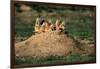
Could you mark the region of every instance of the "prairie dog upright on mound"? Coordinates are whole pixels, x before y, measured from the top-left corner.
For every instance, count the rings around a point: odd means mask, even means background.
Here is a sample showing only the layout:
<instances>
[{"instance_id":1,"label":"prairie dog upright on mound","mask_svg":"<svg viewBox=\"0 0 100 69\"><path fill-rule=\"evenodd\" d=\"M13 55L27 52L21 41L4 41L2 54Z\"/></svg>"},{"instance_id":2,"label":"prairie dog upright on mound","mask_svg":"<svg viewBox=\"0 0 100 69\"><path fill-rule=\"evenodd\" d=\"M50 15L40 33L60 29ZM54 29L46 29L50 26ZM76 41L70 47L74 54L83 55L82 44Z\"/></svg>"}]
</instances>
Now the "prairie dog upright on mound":
<instances>
[{"instance_id":1,"label":"prairie dog upright on mound","mask_svg":"<svg viewBox=\"0 0 100 69\"><path fill-rule=\"evenodd\" d=\"M64 21L60 24L59 29L61 32L64 32L65 27L63 26L65 26L65 22Z\"/></svg>"},{"instance_id":2,"label":"prairie dog upright on mound","mask_svg":"<svg viewBox=\"0 0 100 69\"><path fill-rule=\"evenodd\" d=\"M43 23L40 28L40 33L47 32L45 31L46 27L46 22L43 22Z\"/></svg>"},{"instance_id":3,"label":"prairie dog upright on mound","mask_svg":"<svg viewBox=\"0 0 100 69\"><path fill-rule=\"evenodd\" d=\"M54 24L51 24L50 27L50 31L52 31L56 30L56 28Z\"/></svg>"},{"instance_id":4,"label":"prairie dog upright on mound","mask_svg":"<svg viewBox=\"0 0 100 69\"><path fill-rule=\"evenodd\" d=\"M56 20L55 27L56 25L56 29L58 32L60 24L60 20Z\"/></svg>"},{"instance_id":5,"label":"prairie dog upright on mound","mask_svg":"<svg viewBox=\"0 0 100 69\"><path fill-rule=\"evenodd\" d=\"M40 32L41 26L43 29L43 26L42 26L45 21L45 20L41 18L37 18L36 20L35 27L35 33L41 33L41 30Z\"/></svg>"},{"instance_id":6,"label":"prairie dog upright on mound","mask_svg":"<svg viewBox=\"0 0 100 69\"><path fill-rule=\"evenodd\" d=\"M40 19L38 18L36 19L35 28L35 32L38 33L39 33L41 25L40 24Z\"/></svg>"},{"instance_id":7,"label":"prairie dog upright on mound","mask_svg":"<svg viewBox=\"0 0 100 69\"><path fill-rule=\"evenodd\" d=\"M52 21L51 20L44 22L46 23L45 26L46 24L45 28L45 32L46 32L50 31L50 27L52 23Z\"/></svg>"}]
</instances>

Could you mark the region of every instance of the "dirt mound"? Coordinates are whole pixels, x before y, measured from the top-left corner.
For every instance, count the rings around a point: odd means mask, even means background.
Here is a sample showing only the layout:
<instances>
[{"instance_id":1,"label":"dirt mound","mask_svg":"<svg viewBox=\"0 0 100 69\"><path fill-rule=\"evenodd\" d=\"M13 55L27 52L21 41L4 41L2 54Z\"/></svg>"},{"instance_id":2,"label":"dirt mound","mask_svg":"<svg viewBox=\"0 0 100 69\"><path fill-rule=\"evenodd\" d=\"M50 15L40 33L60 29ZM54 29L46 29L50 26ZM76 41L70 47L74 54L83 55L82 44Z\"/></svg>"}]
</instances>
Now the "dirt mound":
<instances>
[{"instance_id":1,"label":"dirt mound","mask_svg":"<svg viewBox=\"0 0 100 69\"><path fill-rule=\"evenodd\" d=\"M16 56L19 57L19 56L22 57L26 57L30 56L34 57L41 56L39 57L43 56L41 57L52 56L62 56L67 55L71 53L79 53L79 54L84 52L80 50L82 49L80 49L76 46L76 42L71 38L69 36L68 38L66 34L57 32L58 31L51 31L53 32L48 32L39 34L33 35L28 39L26 40L15 44L15 48Z\"/></svg>"}]
</instances>

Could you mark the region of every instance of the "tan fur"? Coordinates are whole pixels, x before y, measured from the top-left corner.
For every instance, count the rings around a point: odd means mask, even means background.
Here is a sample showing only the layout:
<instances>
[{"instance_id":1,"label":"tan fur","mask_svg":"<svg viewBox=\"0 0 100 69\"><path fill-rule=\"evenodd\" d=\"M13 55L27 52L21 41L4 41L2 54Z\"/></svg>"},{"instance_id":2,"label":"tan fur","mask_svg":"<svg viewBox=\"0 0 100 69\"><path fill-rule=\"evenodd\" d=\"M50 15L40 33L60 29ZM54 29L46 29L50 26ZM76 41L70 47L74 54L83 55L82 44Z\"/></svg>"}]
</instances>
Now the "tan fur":
<instances>
[{"instance_id":1,"label":"tan fur","mask_svg":"<svg viewBox=\"0 0 100 69\"><path fill-rule=\"evenodd\" d=\"M50 27L50 29L48 30L53 31L54 27L54 24L51 24Z\"/></svg>"},{"instance_id":2,"label":"tan fur","mask_svg":"<svg viewBox=\"0 0 100 69\"><path fill-rule=\"evenodd\" d=\"M60 21L58 20L56 20L55 27L56 25L56 30L59 30Z\"/></svg>"},{"instance_id":3,"label":"tan fur","mask_svg":"<svg viewBox=\"0 0 100 69\"><path fill-rule=\"evenodd\" d=\"M51 20L50 20L46 22L46 26L45 30L46 32L50 31Z\"/></svg>"},{"instance_id":4,"label":"tan fur","mask_svg":"<svg viewBox=\"0 0 100 69\"><path fill-rule=\"evenodd\" d=\"M65 23L63 22L62 22L59 27L61 29L64 31L65 27L64 28Z\"/></svg>"},{"instance_id":5,"label":"tan fur","mask_svg":"<svg viewBox=\"0 0 100 69\"><path fill-rule=\"evenodd\" d=\"M36 19L35 28L35 32L39 33L40 29L40 25L39 18Z\"/></svg>"},{"instance_id":6,"label":"tan fur","mask_svg":"<svg viewBox=\"0 0 100 69\"><path fill-rule=\"evenodd\" d=\"M46 25L45 21L41 26L40 29L40 33L47 32L45 31Z\"/></svg>"}]
</instances>

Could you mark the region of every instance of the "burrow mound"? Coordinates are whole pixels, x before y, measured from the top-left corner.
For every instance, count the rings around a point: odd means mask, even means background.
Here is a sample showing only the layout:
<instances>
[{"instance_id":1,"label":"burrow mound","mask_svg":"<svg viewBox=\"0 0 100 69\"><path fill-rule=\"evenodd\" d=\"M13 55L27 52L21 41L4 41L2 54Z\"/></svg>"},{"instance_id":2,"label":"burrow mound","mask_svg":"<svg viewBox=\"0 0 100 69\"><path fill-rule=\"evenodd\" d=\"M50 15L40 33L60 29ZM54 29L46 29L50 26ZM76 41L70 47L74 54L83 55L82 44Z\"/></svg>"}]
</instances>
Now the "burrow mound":
<instances>
[{"instance_id":1,"label":"burrow mound","mask_svg":"<svg viewBox=\"0 0 100 69\"><path fill-rule=\"evenodd\" d=\"M28 39L26 40L15 44L15 52L17 57L35 57L39 56L39 57L54 56L62 56L74 53L83 54L83 53L87 53L87 51L84 51L77 47L75 40L70 37L69 38L66 34L62 33L62 34L56 31L51 31L53 32L48 32L39 34L33 35Z\"/></svg>"}]
</instances>

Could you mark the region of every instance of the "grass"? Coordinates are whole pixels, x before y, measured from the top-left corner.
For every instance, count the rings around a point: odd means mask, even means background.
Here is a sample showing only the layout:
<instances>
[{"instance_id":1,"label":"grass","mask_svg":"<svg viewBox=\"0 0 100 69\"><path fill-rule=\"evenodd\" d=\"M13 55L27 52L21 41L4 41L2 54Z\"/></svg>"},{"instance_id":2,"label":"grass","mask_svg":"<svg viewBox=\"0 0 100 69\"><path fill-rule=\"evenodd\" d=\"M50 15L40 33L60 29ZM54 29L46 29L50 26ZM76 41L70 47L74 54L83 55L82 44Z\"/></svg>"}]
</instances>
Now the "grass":
<instances>
[{"instance_id":1,"label":"grass","mask_svg":"<svg viewBox=\"0 0 100 69\"><path fill-rule=\"evenodd\" d=\"M23 64L21 65L27 64L31 64L35 65L42 64L52 64L63 63L67 63L65 64L70 63L75 63L80 62L81 63L86 62L84 63L89 62L95 62L96 61L96 57L94 56L86 56L74 55L71 55L67 56L59 57L55 56L51 56L44 58L42 57L37 59L35 58L30 57L24 58L16 58L16 65L20 65Z\"/></svg>"},{"instance_id":2,"label":"grass","mask_svg":"<svg viewBox=\"0 0 100 69\"><path fill-rule=\"evenodd\" d=\"M82 38L84 37L91 40L94 40L94 16L90 16L90 14L94 14L95 12L95 8L91 8L83 7L85 8L73 7L68 7L64 6L66 7L61 6L60 8L60 6L54 7L50 7L43 5L39 6L41 5L28 5L33 9L29 11L21 11L19 7L19 5L18 7L16 3L15 8L16 6L15 10L17 14L15 14L15 37L17 38L22 37L20 38L24 38L28 37L27 38L34 34L35 33L31 31L34 31L34 26L36 17L39 15L52 20L54 24L56 20L56 19L60 18L60 20L65 21L65 29L64 31L69 33L69 35L79 37L77 38ZM30 57L28 58L16 58L16 65L29 64L54 64L63 62L66 63L71 63L80 61L81 62L86 62L88 61L95 62L96 57L94 56L88 56L72 55L68 55L70 56L66 56L60 57L50 56L44 59L45 58L34 59ZM20 41L23 39L18 40ZM18 14L20 15L17 15Z\"/></svg>"}]
</instances>

